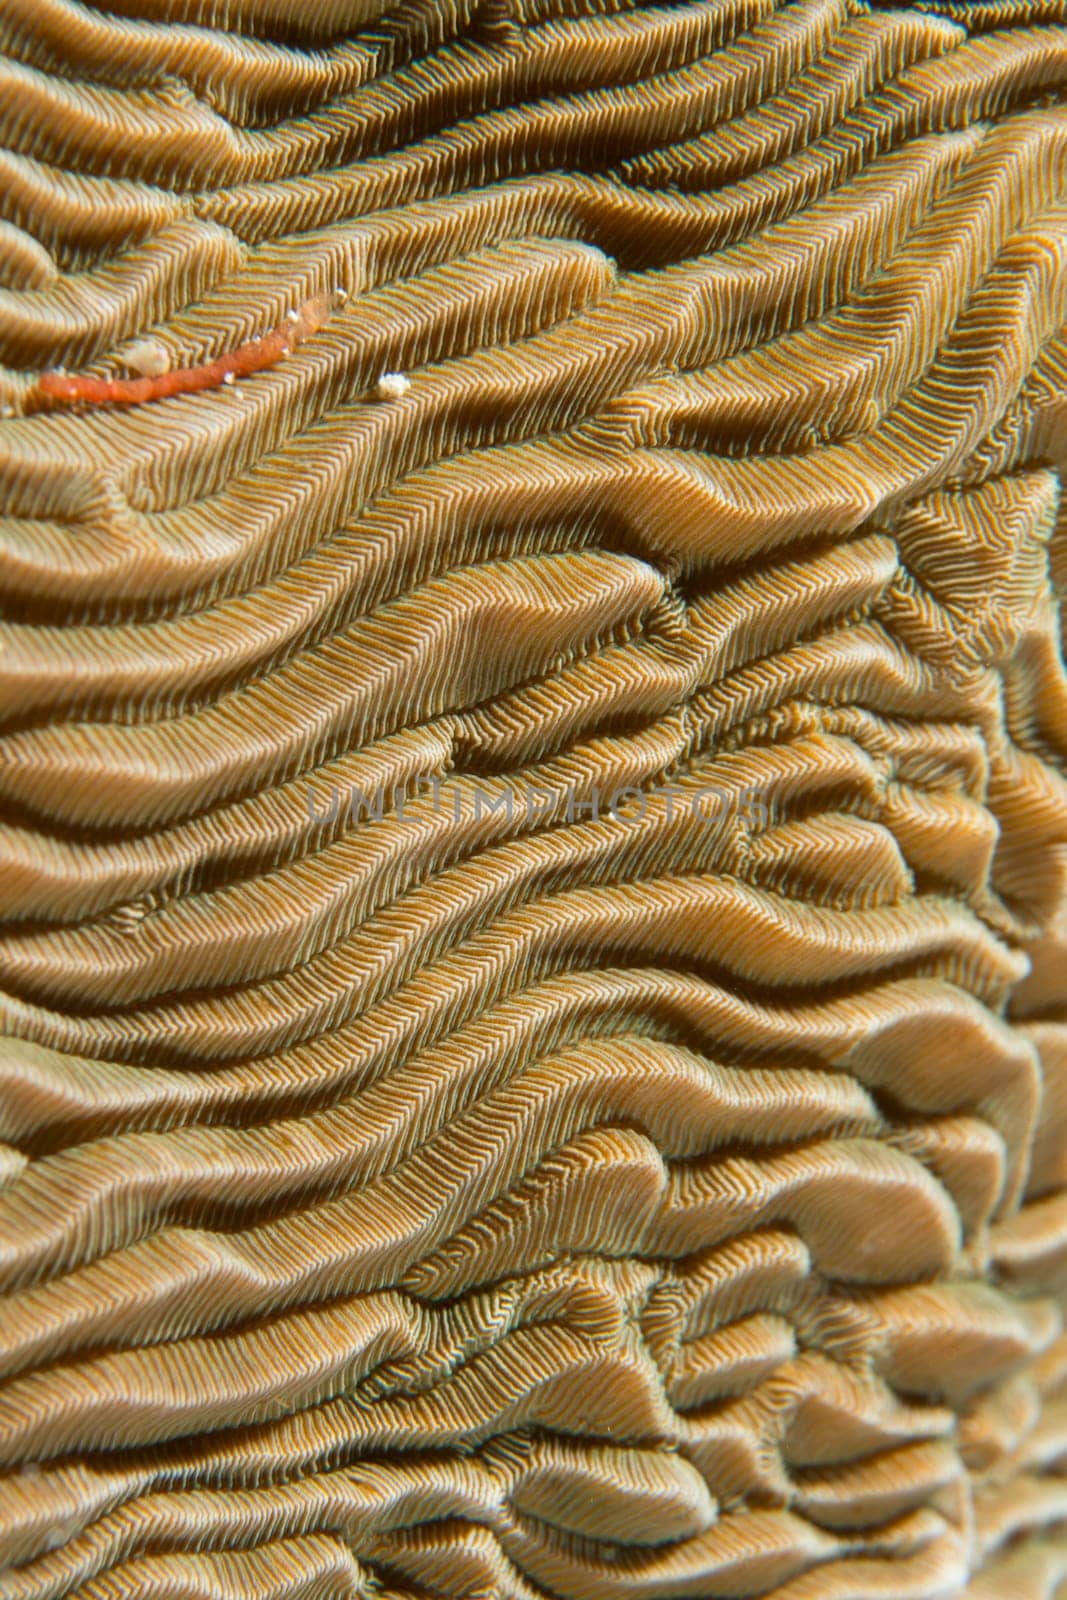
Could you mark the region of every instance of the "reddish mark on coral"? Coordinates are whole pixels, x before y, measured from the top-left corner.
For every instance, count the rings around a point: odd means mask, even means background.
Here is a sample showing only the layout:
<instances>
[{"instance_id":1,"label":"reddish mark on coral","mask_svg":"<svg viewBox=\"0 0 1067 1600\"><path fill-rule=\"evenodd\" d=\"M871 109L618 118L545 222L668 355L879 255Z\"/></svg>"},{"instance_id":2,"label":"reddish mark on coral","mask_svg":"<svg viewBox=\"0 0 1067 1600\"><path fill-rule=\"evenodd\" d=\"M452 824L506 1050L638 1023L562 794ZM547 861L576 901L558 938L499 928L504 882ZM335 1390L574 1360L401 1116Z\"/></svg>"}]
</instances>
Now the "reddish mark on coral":
<instances>
[{"instance_id":1,"label":"reddish mark on coral","mask_svg":"<svg viewBox=\"0 0 1067 1600\"><path fill-rule=\"evenodd\" d=\"M342 290L337 290L308 300L268 334L240 346L209 363L144 377L107 379L54 372L41 373L30 398L42 397L59 403L99 405L134 405L218 387L275 365L323 325L331 313L347 298Z\"/></svg>"}]
</instances>

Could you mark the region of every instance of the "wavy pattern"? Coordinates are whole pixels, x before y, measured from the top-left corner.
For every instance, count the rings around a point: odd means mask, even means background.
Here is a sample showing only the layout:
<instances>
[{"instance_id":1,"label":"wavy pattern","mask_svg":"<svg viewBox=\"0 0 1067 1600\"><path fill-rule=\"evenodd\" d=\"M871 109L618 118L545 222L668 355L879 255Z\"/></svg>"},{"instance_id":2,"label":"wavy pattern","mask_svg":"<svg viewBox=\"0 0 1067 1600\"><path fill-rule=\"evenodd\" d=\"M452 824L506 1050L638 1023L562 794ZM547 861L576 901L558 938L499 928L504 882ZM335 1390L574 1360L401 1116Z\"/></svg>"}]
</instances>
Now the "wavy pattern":
<instances>
[{"instance_id":1,"label":"wavy pattern","mask_svg":"<svg viewBox=\"0 0 1067 1600\"><path fill-rule=\"evenodd\" d=\"M1063 661L1067 444L1067 11L1062 0L925 0L911 8L841 0L336 0L300 8L279 0L9 0L0 14L0 1225L0 1600L488 1600L997 1600L1067 1596L1067 679ZM349 298L283 361L234 383L133 407L41 405L37 378L58 365L100 378L208 365L339 287Z\"/></svg>"}]
</instances>

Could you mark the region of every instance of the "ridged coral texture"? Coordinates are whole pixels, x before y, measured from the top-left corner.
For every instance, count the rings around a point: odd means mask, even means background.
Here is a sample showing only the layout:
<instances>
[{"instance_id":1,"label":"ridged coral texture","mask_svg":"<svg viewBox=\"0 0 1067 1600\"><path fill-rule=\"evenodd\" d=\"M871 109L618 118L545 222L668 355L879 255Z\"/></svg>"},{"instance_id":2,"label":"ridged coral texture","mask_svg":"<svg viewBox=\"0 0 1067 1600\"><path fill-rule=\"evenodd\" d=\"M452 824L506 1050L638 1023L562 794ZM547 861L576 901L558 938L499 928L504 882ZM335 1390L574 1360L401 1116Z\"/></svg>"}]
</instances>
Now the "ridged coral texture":
<instances>
[{"instance_id":1,"label":"ridged coral texture","mask_svg":"<svg viewBox=\"0 0 1067 1600\"><path fill-rule=\"evenodd\" d=\"M823 0L0 0L0 1600L1064 1600L1067 1586L1067 712L1060 600L1067 578L1067 0L891 5Z\"/></svg>"}]
</instances>

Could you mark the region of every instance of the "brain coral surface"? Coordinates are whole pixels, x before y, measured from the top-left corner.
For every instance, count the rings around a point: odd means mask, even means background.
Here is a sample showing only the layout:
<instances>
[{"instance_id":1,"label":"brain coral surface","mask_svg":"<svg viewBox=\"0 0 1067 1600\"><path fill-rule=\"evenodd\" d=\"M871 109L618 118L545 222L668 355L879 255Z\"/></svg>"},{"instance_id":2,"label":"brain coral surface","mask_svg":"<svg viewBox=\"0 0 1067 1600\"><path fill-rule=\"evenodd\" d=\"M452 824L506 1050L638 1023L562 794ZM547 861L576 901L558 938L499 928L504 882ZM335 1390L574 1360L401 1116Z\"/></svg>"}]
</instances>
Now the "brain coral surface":
<instances>
[{"instance_id":1,"label":"brain coral surface","mask_svg":"<svg viewBox=\"0 0 1067 1600\"><path fill-rule=\"evenodd\" d=\"M0 0L0 1600L1064 1600L1067 1590L1067 689L1058 594L1067 590L1067 5L1061 0L878 6L855 0Z\"/></svg>"}]
</instances>

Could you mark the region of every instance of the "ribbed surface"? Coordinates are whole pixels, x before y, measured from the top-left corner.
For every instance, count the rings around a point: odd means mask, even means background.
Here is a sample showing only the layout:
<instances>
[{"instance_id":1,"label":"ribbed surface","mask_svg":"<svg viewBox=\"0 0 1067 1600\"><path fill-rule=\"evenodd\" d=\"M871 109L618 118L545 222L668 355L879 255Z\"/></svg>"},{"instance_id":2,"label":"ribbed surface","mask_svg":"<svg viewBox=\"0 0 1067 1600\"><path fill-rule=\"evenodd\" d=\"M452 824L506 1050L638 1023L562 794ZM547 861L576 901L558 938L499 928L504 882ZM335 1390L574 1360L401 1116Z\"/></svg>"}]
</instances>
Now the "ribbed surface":
<instances>
[{"instance_id":1,"label":"ribbed surface","mask_svg":"<svg viewBox=\"0 0 1067 1600\"><path fill-rule=\"evenodd\" d=\"M849 0L511 0L109 0L2 0L0 14L0 899L0 1288L0 1600L323 1600L358 1595L459 1600L1056 1600L1067 1581L1067 692L1056 590L1067 586L1067 133L1065 0L870 8ZM277 366L219 388L130 407L70 407L41 396L38 374L56 366L102 378L212 363L338 287L349 299Z\"/></svg>"}]
</instances>

